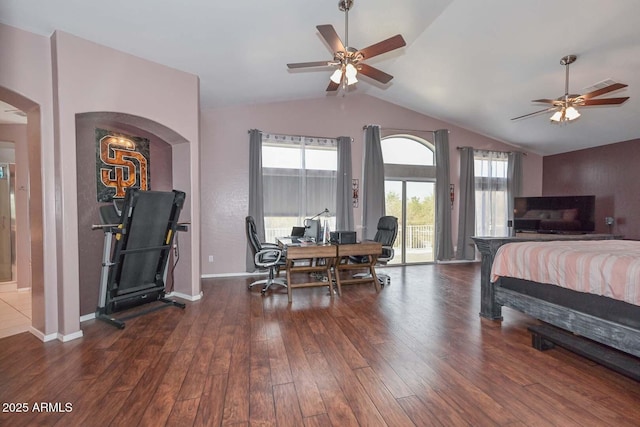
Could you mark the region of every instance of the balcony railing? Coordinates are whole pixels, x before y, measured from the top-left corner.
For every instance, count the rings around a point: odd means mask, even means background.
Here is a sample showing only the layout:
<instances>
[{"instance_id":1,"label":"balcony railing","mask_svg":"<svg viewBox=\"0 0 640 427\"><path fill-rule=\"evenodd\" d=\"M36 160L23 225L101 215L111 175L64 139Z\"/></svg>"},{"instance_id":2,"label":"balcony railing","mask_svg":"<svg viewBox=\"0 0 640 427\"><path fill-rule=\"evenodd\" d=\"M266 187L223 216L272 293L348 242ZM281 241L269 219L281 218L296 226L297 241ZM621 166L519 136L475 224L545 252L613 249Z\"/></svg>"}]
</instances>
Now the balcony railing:
<instances>
[{"instance_id":1,"label":"balcony railing","mask_svg":"<svg viewBox=\"0 0 640 427\"><path fill-rule=\"evenodd\" d=\"M434 240L434 226L429 224L430 225L409 225L407 228L406 244L407 250L414 249L432 249ZM394 248L400 248L402 240L402 235L403 231L401 226L399 229L398 236L394 244Z\"/></svg>"}]
</instances>

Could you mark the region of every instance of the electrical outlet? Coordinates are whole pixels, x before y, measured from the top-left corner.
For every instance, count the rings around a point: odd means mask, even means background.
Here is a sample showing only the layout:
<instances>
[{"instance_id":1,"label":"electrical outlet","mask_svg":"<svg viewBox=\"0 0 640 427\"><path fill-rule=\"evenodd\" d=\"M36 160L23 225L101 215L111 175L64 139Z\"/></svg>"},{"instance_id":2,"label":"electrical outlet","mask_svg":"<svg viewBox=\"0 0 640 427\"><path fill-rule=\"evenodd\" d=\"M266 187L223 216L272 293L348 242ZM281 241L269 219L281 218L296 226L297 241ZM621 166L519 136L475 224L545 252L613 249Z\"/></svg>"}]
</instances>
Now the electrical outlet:
<instances>
[{"instance_id":1,"label":"electrical outlet","mask_svg":"<svg viewBox=\"0 0 640 427\"><path fill-rule=\"evenodd\" d=\"M209 255L208 260L211 264L213 261L213 255Z\"/></svg>"}]
</instances>

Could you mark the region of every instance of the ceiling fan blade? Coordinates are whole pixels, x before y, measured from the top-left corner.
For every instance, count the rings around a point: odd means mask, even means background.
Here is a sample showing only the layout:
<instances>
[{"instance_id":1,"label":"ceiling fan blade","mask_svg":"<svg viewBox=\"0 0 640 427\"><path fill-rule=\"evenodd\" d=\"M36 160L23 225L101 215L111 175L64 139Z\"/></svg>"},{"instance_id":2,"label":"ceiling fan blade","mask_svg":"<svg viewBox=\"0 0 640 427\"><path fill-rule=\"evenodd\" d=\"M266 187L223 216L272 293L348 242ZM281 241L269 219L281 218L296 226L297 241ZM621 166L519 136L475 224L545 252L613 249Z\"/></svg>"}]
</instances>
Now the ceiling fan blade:
<instances>
[{"instance_id":1,"label":"ceiling fan blade","mask_svg":"<svg viewBox=\"0 0 640 427\"><path fill-rule=\"evenodd\" d=\"M346 50L342 42L337 33L332 25L327 24L325 25L319 25L316 27L324 39L329 45L333 51L333 53L342 51L343 52Z\"/></svg>"},{"instance_id":2,"label":"ceiling fan blade","mask_svg":"<svg viewBox=\"0 0 640 427\"><path fill-rule=\"evenodd\" d=\"M538 100L533 100L530 102L543 103L554 104L560 101L549 99L536 99Z\"/></svg>"},{"instance_id":3,"label":"ceiling fan blade","mask_svg":"<svg viewBox=\"0 0 640 427\"><path fill-rule=\"evenodd\" d=\"M368 65L364 63L358 64L359 72L371 78L384 84L388 83L393 77L393 76L382 71L374 67Z\"/></svg>"},{"instance_id":4,"label":"ceiling fan blade","mask_svg":"<svg viewBox=\"0 0 640 427\"><path fill-rule=\"evenodd\" d=\"M512 120L516 120L539 114L545 112L556 110L556 107L551 107L546 109L545 109L534 112L520 116L510 119Z\"/></svg>"},{"instance_id":5,"label":"ceiling fan blade","mask_svg":"<svg viewBox=\"0 0 640 427\"><path fill-rule=\"evenodd\" d=\"M617 83L604 87L580 96L580 98L587 100L607 93L620 89L624 88L628 86L627 84Z\"/></svg>"},{"instance_id":6,"label":"ceiling fan blade","mask_svg":"<svg viewBox=\"0 0 640 427\"><path fill-rule=\"evenodd\" d=\"M326 90L328 92L334 92L338 90L340 86L340 83L336 83L330 80L329 84Z\"/></svg>"},{"instance_id":7,"label":"ceiling fan blade","mask_svg":"<svg viewBox=\"0 0 640 427\"><path fill-rule=\"evenodd\" d=\"M580 105L586 106L603 105L615 105L624 103L625 101L629 99L629 97L622 97L618 98L614 98L596 99L585 100L585 101L579 104Z\"/></svg>"},{"instance_id":8,"label":"ceiling fan blade","mask_svg":"<svg viewBox=\"0 0 640 427\"><path fill-rule=\"evenodd\" d=\"M361 54L365 60L381 54L397 49L401 47L406 46L406 42L400 34L399 34L392 37L367 47L363 49L359 50L359 54Z\"/></svg>"},{"instance_id":9,"label":"ceiling fan blade","mask_svg":"<svg viewBox=\"0 0 640 427\"><path fill-rule=\"evenodd\" d=\"M313 67L321 67L332 66L334 62L330 61L315 61L315 62L293 63L287 64L287 67L290 69L304 68Z\"/></svg>"}]
</instances>

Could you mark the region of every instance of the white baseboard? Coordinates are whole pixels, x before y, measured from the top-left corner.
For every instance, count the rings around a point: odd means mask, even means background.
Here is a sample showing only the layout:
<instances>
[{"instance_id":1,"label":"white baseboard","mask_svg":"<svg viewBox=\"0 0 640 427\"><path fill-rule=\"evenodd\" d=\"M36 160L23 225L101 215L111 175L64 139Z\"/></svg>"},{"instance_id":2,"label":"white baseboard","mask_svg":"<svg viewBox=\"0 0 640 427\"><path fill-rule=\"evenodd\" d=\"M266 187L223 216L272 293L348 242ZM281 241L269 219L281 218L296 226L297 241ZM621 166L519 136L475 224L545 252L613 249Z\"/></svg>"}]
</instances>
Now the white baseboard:
<instances>
[{"instance_id":1,"label":"white baseboard","mask_svg":"<svg viewBox=\"0 0 640 427\"><path fill-rule=\"evenodd\" d=\"M83 337L83 333L82 330L80 330L71 334L64 335L59 333L57 335L57 339L61 341L62 342L66 342L77 339Z\"/></svg>"},{"instance_id":2,"label":"white baseboard","mask_svg":"<svg viewBox=\"0 0 640 427\"><path fill-rule=\"evenodd\" d=\"M40 331L34 327L30 327L29 332L43 342L47 342L55 340L57 338L58 334L54 333L45 335Z\"/></svg>"},{"instance_id":3,"label":"white baseboard","mask_svg":"<svg viewBox=\"0 0 640 427\"><path fill-rule=\"evenodd\" d=\"M80 338L83 336L82 330L80 330L71 334L65 335L58 333L54 333L45 335L40 331L33 327L32 326L29 330L30 333L35 336L43 342L48 342L57 339L62 342L66 342Z\"/></svg>"},{"instance_id":4,"label":"white baseboard","mask_svg":"<svg viewBox=\"0 0 640 427\"><path fill-rule=\"evenodd\" d=\"M228 273L206 274L202 274L200 279L215 278L238 277L240 277L263 276L268 275L268 271L264 271L266 272L255 272L251 273L247 272L235 273Z\"/></svg>"},{"instance_id":5,"label":"white baseboard","mask_svg":"<svg viewBox=\"0 0 640 427\"><path fill-rule=\"evenodd\" d=\"M175 297L192 302L202 299L203 294L202 290L198 295L193 296L174 291L170 293L166 294L166 297Z\"/></svg>"},{"instance_id":6,"label":"white baseboard","mask_svg":"<svg viewBox=\"0 0 640 427\"><path fill-rule=\"evenodd\" d=\"M93 313L87 314L80 317L80 323L90 320L92 320L96 318L96 314L94 311Z\"/></svg>"}]
</instances>

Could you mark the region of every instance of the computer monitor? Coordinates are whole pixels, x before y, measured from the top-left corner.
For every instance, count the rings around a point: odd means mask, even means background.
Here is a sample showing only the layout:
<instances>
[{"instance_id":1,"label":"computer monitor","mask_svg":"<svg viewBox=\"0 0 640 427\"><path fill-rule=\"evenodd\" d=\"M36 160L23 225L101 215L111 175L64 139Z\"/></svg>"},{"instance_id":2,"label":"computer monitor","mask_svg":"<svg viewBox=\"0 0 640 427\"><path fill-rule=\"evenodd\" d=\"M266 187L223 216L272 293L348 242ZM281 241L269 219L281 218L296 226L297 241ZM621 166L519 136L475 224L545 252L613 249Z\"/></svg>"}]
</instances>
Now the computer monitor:
<instances>
[{"instance_id":1,"label":"computer monitor","mask_svg":"<svg viewBox=\"0 0 640 427\"><path fill-rule=\"evenodd\" d=\"M295 226L292 228L291 235L293 237L303 237L305 234L306 228L303 226Z\"/></svg>"},{"instance_id":2,"label":"computer monitor","mask_svg":"<svg viewBox=\"0 0 640 427\"><path fill-rule=\"evenodd\" d=\"M304 237L313 238L318 243L321 239L321 230L320 221L315 219L308 219L304 221L305 226L305 230Z\"/></svg>"}]
</instances>

